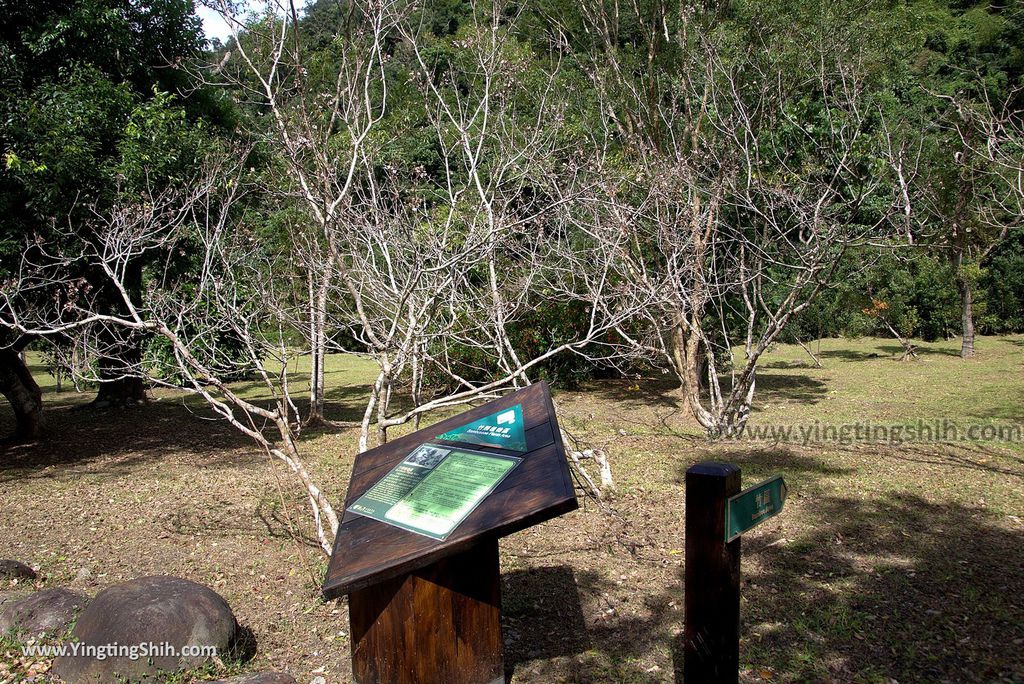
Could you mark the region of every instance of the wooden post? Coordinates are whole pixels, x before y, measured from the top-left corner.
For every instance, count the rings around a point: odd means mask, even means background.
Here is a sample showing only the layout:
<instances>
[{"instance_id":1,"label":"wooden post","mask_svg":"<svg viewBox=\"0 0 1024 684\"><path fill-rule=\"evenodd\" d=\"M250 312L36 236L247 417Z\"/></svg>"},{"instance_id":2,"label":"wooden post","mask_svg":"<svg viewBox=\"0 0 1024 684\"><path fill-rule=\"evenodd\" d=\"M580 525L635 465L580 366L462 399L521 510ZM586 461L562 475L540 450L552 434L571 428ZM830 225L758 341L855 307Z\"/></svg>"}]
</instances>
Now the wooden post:
<instances>
[{"instance_id":1,"label":"wooden post","mask_svg":"<svg viewBox=\"0 0 1024 684\"><path fill-rule=\"evenodd\" d=\"M448 557L415 571L351 593L349 599L352 646L353 679L358 684L494 684L504 682L503 646L500 619L500 577L497 539L481 542L467 551Z\"/></svg>"},{"instance_id":2,"label":"wooden post","mask_svg":"<svg viewBox=\"0 0 1024 684\"><path fill-rule=\"evenodd\" d=\"M739 659L740 556L741 544L739 537L731 543L725 544L725 500L741 490L741 472L737 465L711 462L704 462L688 468L685 479L685 568L684 591L685 614L683 675L686 684L734 684L738 683Z\"/></svg>"}]
</instances>

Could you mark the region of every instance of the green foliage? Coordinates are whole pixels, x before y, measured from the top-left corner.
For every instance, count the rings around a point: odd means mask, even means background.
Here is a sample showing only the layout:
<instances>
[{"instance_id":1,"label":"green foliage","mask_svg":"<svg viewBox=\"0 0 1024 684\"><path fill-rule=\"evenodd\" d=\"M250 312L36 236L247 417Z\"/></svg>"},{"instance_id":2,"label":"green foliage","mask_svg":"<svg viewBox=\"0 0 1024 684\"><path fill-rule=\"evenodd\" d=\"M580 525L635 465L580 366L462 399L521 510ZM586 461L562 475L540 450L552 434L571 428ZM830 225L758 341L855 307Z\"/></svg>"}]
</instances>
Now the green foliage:
<instances>
[{"instance_id":1,"label":"green foliage","mask_svg":"<svg viewBox=\"0 0 1024 684\"><path fill-rule=\"evenodd\" d=\"M56 240L55 231L80 230L90 205L102 210L120 194L146 189L153 190L180 177L181 172L194 164L198 150L204 145L202 123L188 111L188 99L179 100L171 94L188 85L184 73L174 65L199 53L202 43L199 24L189 0L150 0L141 3L124 0L81 0L70 2L11 3L0 38L0 140L5 160L0 170L0 209L7 218L0 230L0 258L15 255L33 234Z\"/></svg>"},{"instance_id":2,"label":"green foliage","mask_svg":"<svg viewBox=\"0 0 1024 684\"><path fill-rule=\"evenodd\" d=\"M984 297L985 307L977 322L979 329L986 334L995 334L1024 331L1024 268L1024 230L1017 229L1010 237L994 254L991 260L979 279L979 285Z\"/></svg>"},{"instance_id":3,"label":"green foliage","mask_svg":"<svg viewBox=\"0 0 1024 684\"><path fill-rule=\"evenodd\" d=\"M893 325L901 335L932 341L959 334L960 312L955 282L955 272L947 261L936 258L925 249L909 250L894 248L876 254L873 250L863 250L853 255L836 279L835 284L823 293L813 305L801 315L787 334L787 341L814 339L818 337L861 336L891 336L885 321ZM884 320L870 311L875 301L885 303ZM982 296L978 306L983 308L986 297Z\"/></svg>"},{"instance_id":4,"label":"green foliage","mask_svg":"<svg viewBox=\"0 0 1024 684\"><path fill-rule=\"evenodd\" d=\"M585 309L577 303L568 303L545 299L536 303L527 314L510 326L510 339L521 358L534 358L555 347L581 337L584 332L588 321ZM561 388L574 388L597 372L592 362L578 354L559 354L540 364L533 375ZM595 352L589 349L584 351Z\"/></svg>"},{"instance_id":5,"label":"green foliage","mask_svg":"<svg viewBox=\"0 0 1024 684\"><path fill-rule=\"evenodd\" d=\"M76 0L68 2L3 3L5 24L0 31L0 147L4 152L0 171L0 210L6 218L0 228L0 277L14 272L23 253L40 244L72 256L89 247L94 212L102 214L117 201L128 202L179 184L190 175L233 118L222 97L193 87L182 65L203 50L202 30L191 0ZM99 308L116 311L120 294L107 291L103 275L85 270L75 274L93 285ZM126 265L127 283L133 296L147 286L145 256ZM39 289L24 294L27 306L48 306L56 301L52 293ZM182 278L188 262L182 251L156 255L177 266Z\"/></svg>"},{"instance_id":6,"label":"green foliage","mask_svg":"<svg viewBox=\"0 0 1024 684\"><path fill-rule=\"evenodd\" d=\"M586 311L577 303L565 303L539 296L516 321L508 323L509 340L521 359L530 359L541 355L547 350L580 338L587 324ZM598 367L590 360L579 354L558 354L531 368L530 378L543 379L555 386L563 388L576 388L584 381L612 369ZM448 357L461 377L476 383L498 379L502 374L492 359L478 348L465 345L449 345ZM452 381L444 374L428 368L424 386L439 388ZM580 351L595 354L600 350L589 348Z\"/></svg>"},{"instance_id":7,"label":"green foliage","mask_svg":"<svg viewBox=\"0 0 1024 684\"><path fill-rule=\"evenodd\" d=\"M182 168L195 163L195 152L202 144L197 138L198 122L206 118L218 125L228 121L213 97L176 97L191 85L180 64L198 55L202 48L201 30L190 0L79 0L72 2L6 3L4 31L0 32L0 136L5 158L0 204L16 222L6 224L3 237L10 240L25 232L43 230L55 220L65 222L74 208L93 203L108 204L116 193L136 188L144 175L147 185L173 180Z\"/></svg>"},{"instance_id":8,"label":"green foliage","mask_svg":"<svg viewBox=\"0 0 1024 684\"><path fill-rule=\"evenodd\" d=\"M882 117L895 139L909 141L920 157L920 183L930 195L914 216L917 247L867 248L848 257L832 286L794 321L787 335L802 339L834 335L889 335L879 318L864 313L874 299L887 303L886 317L901 333L931 340L956 334L959 325L956 280L974 284L979 329L986 332L1024 331L1024 243L1018 233L984 260L979 256L998 236L1000 224L982 221L999 189L979 167L957 161L965 146L954 128L960 115L944 96L964 96L976 104L987 98L1020 107L1024 52L1024 12L1020 7L945 0L834 0L749 0L694 5L691 12L662 14L663 3L639 0L639 12L617 11L612 46L625 71L645 90L649 112L626 111L630 126L645 127L653 144L687 136L678 95L684 80L708 78L695 67L694 45L706 39L718 46L723 69L751 102L754 117L765 92L785 98L785 118L763 121L753 142L760 164L758 182L797 193L803 179L819 177L830 165L823 151L830 126L849 123L849 114L833 104L829 85L813 79L821 60L859 68L860 106L873 113L862 145L848 162L853 180L840 191L854 197L866 182L884 182L890 190L851 219L869 226L897 194L883 160L868 149L882 134ZM51 0L31 3L4 3L5 24L0 31L0 190L0 274L11 270L30 239L86 241L85 208L180 182L239 120L263 127L263 104L248 94L192 90L182 64L203 52L201 29L190 0ZM555 164L572 164L576 151L610 125L591 78L609 67L596 57L603 47L577 4L566 0L512 3L500 30L509 31L494 102L513 134L528 135L539 127L558 125ZM408 45L394 36L386 46L389 89L384 117L368 143L368 158L387 160L374 170L378 181L401 180L397 200L431 209L444 185L439 141L424 106L423 79L432 78L453 100L475 91L473 13L489 10L463 0L441 0L416 6L412 17L430 73L423 75ZM357 41L339 41L358 6L319 0L306 7L300 30L308 92L329 91L340 65L356 56ZM510 328L515 348L528 357L573 338L582 323L571 306L536 295ZM295 206L251 202L246 220L282 279L300 273L282 236L307 219ZM540 366L540 374L567 385L596 371L579 356L567 354ZM259 145L251 158L261 183L279 187L288 181L280 159ZM538 90L556 68L561 121L536 121ZM458 360L471 380L493 376L493 363L467 347ZM621 132L609 145L606 162L625 171L635 161ZM182 282L194 267L186 241L169 255ZM227 370L237 358L229 335L209 343ZM153 367L170 368L167 348L154 341L145 350ZM737 209L726 209L737 231L754 230L755 218ZM237 46L227 45L223 68L244 75ZM242 33L242 43L256 54L265 48L257 31ZM553 191L529 179L523 183L523 199ZM684 41L666 41L682 21L694 22ZM343 120L330 133L341 150L350 132ZM287 84L300 77L284 64L278 76ZM740 329L740 317L706 326ZM317 103L300 100L284 104L316 111ZM715 132L705 129L692 163ZM139 288L152 277L140 262ZM80 233L57 236L69 224ZM763 293L772 302L782 289ZM966 256L955 266L954 250ZM765 91L764 74L775 79Z\"/></svg>"},{"instance_id":9,"label":"green foliage","mask_svg":"<svg viewBox=\"0 0 1024 684\"><path fill-rule=\"evenodd\" d=\"M163 183L177 183L202 162L203 154L215 143L207 132L207 127L202 120L192 122L188 120L186 111L178 106L175 97L167 93L155 91L152 99L141 102L132 109L123 128L118 146L118 154L111 166L112 174L128 188L144 188L155 179Z\"/></svg>"},{"instance_id":10,"label":"green foliage","mask_svg":"<svg viewBox=\"0 0 1024 684\"><path fill-rule=\"evenodd\" d=\"M958 137L951 128L952 107L936 95L963 94L1002 96L1021 83L1023 23L1020 8L931 0L909 2L774 0L763 2L708 3L687 16L708 40L717 41L724 65L754 97L763 74L777 75L776 87L785 91L787 120L765 122L756 151L766 161L761 182L798 189L802 179L828 169L828 160L820 157L830 124L842 125L847 114L830 103L828 90L813 77L823 58L844 66L859 65L863 77L860 107L877 113L852 164L860 183L892 182L885 160L869 153L870 144L886 130L897 140L921 141L921 183L934 190L934 198L920 204L914 218L921 223L915 249L898 245L853 256L837 277L837 284L794 321L791 336L890 334L879 319L862 313L874 297L885 300L888 320L903 333L931 340L957 334L960 316L956 294L957 277L973 282L980 330L1020 330L1020 319L1004 301L1019 302L1016 250L1000 251L989 265L968 258L955 270L951 264L949 231L965 171L952 160ZM568 106L560 133L569 154L605 123L589 73L607 67L593 57L602 48L578 5L560 0L540 0L516 6L515 38L505 46L511 81L502 84L501 103L528 121L538 76L552 67L555 44L570 46L560 57L559 78ZM422 112L422 96L410 75L420 69L399 40L388 67L396 77L385 120L373 143L389 161L389 172L413 181L424 201L430 202L431 184L443 175L435 137ZM649 39L652 24L669 36L678 27L645 21L680 21L674 13L663 14L657 2L639 2L637 11L610 12L616 19L613 35L617 57L665 113L684 106L674 99L682 78L703 78L692 64L689 45ZM414 23L421 28L421 48L437 82L446 82L448 65L468 59L467 42L472 40L472 4L451 0L421 7ZM516 323L516 346L529 351L532 339L552 341L560 336L550 320L562 315L559 305L538 301L533 315ZM330 73L330 43L322 27L344 20L338 5L322 0L310 7L303 27L304 37L324 50L323 73ZM970 229L956 238L984 245L994 234L978 217L990 189L975 181ZM897 188L864 206L855 220L868 225L888 211ZM651 127L651 140L667 135L664 120L642 121L643 113L631 111L635 125ZM608 161L627 167L630 162L620 139L608 152ZM473 90L466 69L455 69L462 81L447 84L460 96ZM464 361L468 373L488 367L488 362L467 349ZM575 358L566 369L548 370L557 376L578 377ZM752 217L738 213L731 219L739 226L752 223ZM996 262L1011 283L990 276ZM843 190L853 197L863 189L853 183ZM769 290L765 295L771 301L781 294ZM739 317L725 326L743 325Z\"/></svg>"},{"instance_id":11,"label":"green foliage","mask_svg":"<svg viewBox=\"0 0 1024 684\"><path fill-rule=\"evenodd\" d=\"M254 371L250 364L246 362L247 353L240 339L229 330L220 330L217 335L205 339L199 347L202 362L220 378L226 381L235 381L248 379L254 377ZM180 384L185 381L170 343L164 336L154 336L146 339L143 345L143 367L151 376L167 382Z\"/></svg>"}]
</instances>

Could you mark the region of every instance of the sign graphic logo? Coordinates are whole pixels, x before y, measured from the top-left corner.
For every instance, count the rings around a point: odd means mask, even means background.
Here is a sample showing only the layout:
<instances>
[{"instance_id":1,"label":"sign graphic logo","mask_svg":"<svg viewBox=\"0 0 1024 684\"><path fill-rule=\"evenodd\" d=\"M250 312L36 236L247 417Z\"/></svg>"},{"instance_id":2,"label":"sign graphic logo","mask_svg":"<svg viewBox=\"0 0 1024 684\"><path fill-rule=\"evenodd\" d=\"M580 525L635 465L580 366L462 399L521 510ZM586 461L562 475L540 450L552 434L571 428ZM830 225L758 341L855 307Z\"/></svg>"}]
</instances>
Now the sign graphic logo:
<instances>
[{"instance_id":1,"label":"sign graphic logo","mask_svg":"<svg viewBox=\"0 0 1024 684\"><path fill-rule=\"evenodd\" d=\"M527 452L522 409L522 405L518 404L509 409L503 410L459 427L436 437L441 440L501 448L519 452Z\"/></svg>"}]
</instances>

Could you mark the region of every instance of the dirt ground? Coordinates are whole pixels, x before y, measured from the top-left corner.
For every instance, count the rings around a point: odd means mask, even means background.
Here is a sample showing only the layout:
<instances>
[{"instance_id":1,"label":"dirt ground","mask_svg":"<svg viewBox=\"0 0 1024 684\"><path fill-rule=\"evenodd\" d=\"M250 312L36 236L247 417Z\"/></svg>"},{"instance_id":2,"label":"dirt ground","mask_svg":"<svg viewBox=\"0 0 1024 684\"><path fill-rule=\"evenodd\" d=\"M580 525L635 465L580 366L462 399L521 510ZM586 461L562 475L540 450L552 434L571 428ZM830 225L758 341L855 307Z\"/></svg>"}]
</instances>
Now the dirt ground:
<instances>
[{"instance_id":1,"label":"dirt ground","mask_svg":"<svg viewBox=\"0 0 1024 684\"><path fill-rule=\"evenodd\" d=\"M700 436L669 381L644 379L602 382L556 395L565 428L610 452L618 490L604 504L581 499L581 510L501 540L507 672L513 682L671 682L681 664L684 471L707 458L738 463L746 485L780 472L791 491L784 513L743 537L742 664L744 681L885 682L1024 682L1024 443L983 442L842 443L825 438L806 445L766 440L710 443ZM318 589L326 564L312 540L307 506L288 473L270 465L244 438L194 405L164 391L149 405L117 410L79 410L89 394L47 392L49 438L35 445L0 447L0 558L15 558L41 568L41 587L65 586L92 594L118 581L151 574L179 575L211 586L225 597L256 643L251 661L227 664L230 671L286 670L302 681L350 681L347 603L321 601ZM883 340L824 341L821 369L812 367L799 348L781 348L772 354L762 376L753 424L840 424L846 421L904 422L942 418L996 425L1024 424L1024 339L982 339L980 361L965 364L942 345L926 346L920 362L897 363ZM303 436L303 452L323 488L341 505L358 437L354 430ZM338 412L357 408L363 374L336 368L332 404ZM8 649L0 683L27 672ZM0 430L10 429L11 416L1 413Z\"/></svg>"}]
</instances>

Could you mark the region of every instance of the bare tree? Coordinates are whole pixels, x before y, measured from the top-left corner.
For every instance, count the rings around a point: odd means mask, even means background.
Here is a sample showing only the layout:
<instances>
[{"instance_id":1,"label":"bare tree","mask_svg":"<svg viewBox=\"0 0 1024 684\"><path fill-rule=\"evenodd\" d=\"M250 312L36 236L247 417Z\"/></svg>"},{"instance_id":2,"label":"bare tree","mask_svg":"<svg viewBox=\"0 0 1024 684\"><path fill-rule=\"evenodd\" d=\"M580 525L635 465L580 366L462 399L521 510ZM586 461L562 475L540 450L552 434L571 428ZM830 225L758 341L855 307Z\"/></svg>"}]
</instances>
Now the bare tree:
<instances>
[{"instance_id":1,"label":"bare tree","mask_svg":"<svg viewBox=\"0 0 1024 684\"><path fill-rule=\"evenodd\" d=\"M1017 104L1024 96L1024 89L1018 88L1012 90L1002 102L996 103L987 97L974 111L973 116L965 116L961 118L974 122L980 131L983 144L972 149L987 159L993 171L1002 181L1003 192L998 194L995 203L1003 218L1018 223L1024 215L1024 111ZM957 107L963 110L968 106L959 102Z\"/></svg>"},{"instance_id":2,"label":"bare tree","mask_svg":"<svg viewBox=\"0 0 1024 684\"><path fill-rule=\"evenodd\" d=\"M167 190L117 204L109 213L95 214L91 234L82 251L71 254L51 253L49 245L37 244L26 249L18 277L5 285L0 296L0 325L34 337L70 336L96 359L107 353L106 344L120 345L125 340L149 335L170 350L171 365L154 365L141 360L121 372L156 386L172 387L199 396L215 412L295 474L310 501L320 546L329 554L338 523L336 512L301 460L297 435L298 416L289 385L291 353L285 343L285 330L293 319L291 285L274 277L275 255L268 253L239 215L238 205L247 187L242 152L210 159L207 167L177 190ZM119 292L125 315L109 314L97 300L97 287L66 274L86 270L102 273L102 284ZM143 256L157 257L153 262L166 264L164 271L150 273L138 296L127 286L131 262ZM246 396L232 387L227 379L241 371L255 374L261 388L258 398ZM38 288L59 293L44 305L25 309L18 294ZM193 265L183 277L176 259L189 254Z\"/></svg>"},{"instance_id":3,"label":"bare tree","mask_svg":"<svg viewBox=\"0 0 1024 684\"><path fill-rule=\"evenodd\" d=\"M599 43L591 72L611 126L630 152L629 175L610 181L612 214L604 235L624 246L620 254L631 285L658 303L647 310L641 330L622 334L665 361L681 382L681 389L696 419L713 437L741 433L752 407L758 362L796 314L806 309L832 277L849 247L877 238L888 229L888 198L881 198L882 211L867 211L868 201L884 191L883 175L869 172L872 115L865 104L863 70L855 55L812 54L802 66L804 82L793 84L752 48L724 50L720 36L689 9L649 12L634 5L634 17L648 43L648 70L639 70L621 60L618 17L603 3L589 3L585 13ZM813 121L795 114L791 93L808 87L820 94L821 107ZM653 67L661 49L676 56L673 82Z\"/></svg>"},{"instance_id":4,"label":"bare tree","mask_svg":"<svg viewBox=\"0 0 1024 684\"><path fill-rule=\"evenodd\" d=\"M308 331L313 365L311 416L322 412L322 368L331 330L348 332L359 344L343 351L367 356L379 366L361 420L360 449L367 448L373 426L381 443L390 427L418 420L427 412L493 395L504 387L529 383L528 371L559 353L583 353L628 315L604 302L612 281L602 276L604 260L589 260L568 245L575 215L564 207L582 200L577 168L552 161L571 156L556 147L560 119L556 94L557 66L545 76L541 93L530 92L521 78L525 57L515 53L514 26L498 2L478 12L471 37L461 46L469 59L445 67L443 77L422 57L418 27L410 25L402 3L353 3L336 32L337 56L313 78L293 5L271 1L235 35L234 55L209 77L248 95L273 121L268 131L254 128L253 135L264 135L285 161L286 190L318 229L318 236L302 235L302 263L307 272L308 316L295 327ZM381 156L371 140L387 108L386 46L398 40L416 56L426 112L435 129L443 177L406 179ZM544 285L550 294L580 301L590 320L579 337L525 359L509 339L509 326L535 302L530 297ZM457 345L475 348L489 365L484 381L466 379L450 351ZM560 257L588 267L568 282ZM214 2L231 26L243 26L229 3ZM396 407L392 401L398 388L407 388L412 405ZM531 112L523 114L514 100L540 96ZM423 381L428 375L445 381L425 392ZM586 280L592 288L583 294L574 286Z\"/></svg>"},{"instance_id":5,"label":"bare tree","mask_svg":"<svg viewBox=\"0 0 1024 684\"><path fill-rule=\"evenodd\" d=\"M302 247L296 252L306 276L308 301L295 329L306 332L311 363L309 424L323 420L324 392L324 365L333 327L328 311L332 290L336 285L356 300L357 324L370 345L379 343L361 300L359 280L343 257L351 249L341 234L349 228L341 224L355 214L356 192L366 187L365 171L376 161L370 150L372 133L385 115L389 86L385 71L385 48L401 16L399 2L355 2L342 14L333 30L331 57L326 63L311 64L311 51L304 46L295 3L271 0L246 6L241 14L236 3L212 0L207 4L222 14L232 33L231 52L215 67L197 72L203 82L228 88L238 100L261 115L249 118L249 135L272 146L286 170L279 186L271 188L296 205L316 231L297 221L289 224L295 231L289 242Z\"/></svg>"},{"instance_id":6,"label":"bare tree","mask_svg":"<svg viewBox=\"0 0 1024 684\"><path fill-rule=\"evenodd\" d=\"M912 216L915 227L925 243L948 259L953 270L961 311L961 357L966 359L974 357L976 331L974 312L977 282L991 257L1008 236L1010 229L1022 222L1022 167L1024 163L1024 127L1019 106L1021 91L1013 88L1001 101L994 100L983 77L976 75L972 93L959 92L954 95L928 92L940 105L938 114L924 124L934 139L931 157L914 159L906 193L908 226ZM920 131L904 132L904 137L920 138Z\"/></svg>"},{"instance_id":7,"label":"bare tree","mask_svg":"<svg viewBox=\"0 0 1024 684\"><path fill-rule=\"evenodd\" d=\"M431 64L424 55L416 26L399 26L417 62L428 115L435 128L445 172L437 194L448 223L462 225L466 245L445 309L456 313L436 335L419 348L416 366L450 380L455 393L416 403L413 408L383 421L383 426L399 424L430 410L505 387L530 384L532 370L558 354L578 354L591 361L618 363L635 351L616 337L615 331L646 305L647 301L621 286L613 247L596 237L596 226L601 220L599 179L591 167L605 150L602 145L584 148L564 141L567 102L559 85L560 61L557 52L547 70L534 65L532 54L515 40L517 16L510 5L498 2L478 5L472 22L459 43L464 58L457 63ZM513 343L510 330L545 300L572 304L581 321L572 338L528 354ZM486 367L483 382L470 382L454 353L456 347L473 350Z\"/></svg>"}]
</instances>

